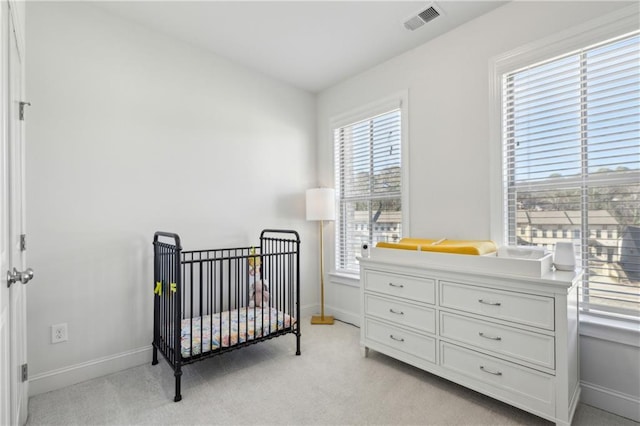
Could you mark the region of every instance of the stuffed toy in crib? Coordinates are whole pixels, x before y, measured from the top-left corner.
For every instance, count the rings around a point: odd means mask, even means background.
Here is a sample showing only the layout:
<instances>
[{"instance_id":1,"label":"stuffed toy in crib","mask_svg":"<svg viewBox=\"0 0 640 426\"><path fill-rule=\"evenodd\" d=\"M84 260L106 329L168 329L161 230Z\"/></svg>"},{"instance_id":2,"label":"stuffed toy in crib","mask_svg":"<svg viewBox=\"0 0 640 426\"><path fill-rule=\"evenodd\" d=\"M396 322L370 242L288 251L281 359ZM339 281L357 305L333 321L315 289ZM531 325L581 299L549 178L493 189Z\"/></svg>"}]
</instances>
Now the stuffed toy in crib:
<instances>
[{"instance_id":1,"label":"stuffed toy in crib","mask_svg":"<svg viewBox=\"0 0 640 426\"><path fill-rule=\"evenodd\" d=\"M251 285L250 293L250 299L249 306L252 307L257 306L255 307L269 306L269 298L270 296L268 283L262 279Z\"/></svg>"},{"instance_id":2,"label":"stuffed toy in crib","mask_svg":"<svg viewBox=\"0 0 640 426\"><path fill-rule=\"evenodd\" d=\"M252 256L248 258L250 281L250 296L249 307L260 307L269 305L269 286L267 281L261 279L261 266L260 259L258 256ZM252 247L250 254L255 255L255 249Z\"/></svg>"}]
</instances>

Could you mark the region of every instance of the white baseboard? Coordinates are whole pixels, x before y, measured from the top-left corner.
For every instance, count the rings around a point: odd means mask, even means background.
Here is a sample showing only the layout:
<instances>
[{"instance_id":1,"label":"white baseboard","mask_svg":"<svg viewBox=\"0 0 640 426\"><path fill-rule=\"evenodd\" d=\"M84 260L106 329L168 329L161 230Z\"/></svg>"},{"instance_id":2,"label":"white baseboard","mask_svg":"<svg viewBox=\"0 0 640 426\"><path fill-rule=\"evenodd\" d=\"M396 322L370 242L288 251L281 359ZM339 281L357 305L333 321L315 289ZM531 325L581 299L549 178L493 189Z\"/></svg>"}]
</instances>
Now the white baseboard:
<instances>
[{"instance_id":1,"label":"white baseboard","mask_svg":"<svg viewBox=\"0 0 640 426\"><path fill-rule=\"evenodd\" d=\"M640 423L640 400L636 397L609 389L590 383L582 381L581 384L582 389L581 402L595 407L635 421Z\"/></svg>"},{"instance_id":2,"label":"white baseboard","mask_svg":"<svg viewBox=\"0 0 640 426\"><path fill-rule=\"evenodd\" d=\"M117 372L147 363L151 363L152 359L152 345L92 360L78 364L42 373L33 376L29 378L29 396L32 396L51 391Z\"/></svg>"},{"instance_id":3,"label":"white baseboard","mask_svg":"<svg viewBox=\"0 0 640 426\"><path fill-rule=\"evenodd\" d=\"M78 364L57 369L34 375L29 378L29 396L33 396L65 387L141 365L152 362L152 345L120 353L103 357ZM316 306L311 305L301 307L301 315L303 318L310 317L315 314Z\"/></svg>"},{"instance_id":4,"label":"white baseboard","mask_svg":"<svg viewBox=\"0 0 640 426\"><path fill-rule=\"evenodd\" d=\"M319 311L319 305L304 305L303 307L302 305L300 309L301 313L301 317L302 319L316 315Z\"/></svg>"},{"instance_id":5,"label":"white baseboard","mask_svg":"<svg viewBox=\"0 0 640 426\"><path fill-rule=\"evenodd\" d=\"M352 324L358 327L360 326L360 318L358 314L355 314L349 311L338 309L334 307L329 305L325 305L325 314L332 316L336 319L347 323ZM301 308L301 315L303 318L310 317L314 315L318 315L320 312L320 305L312 305Z\"/></svg>"},{"instance_id":6,"label":"white baseboard","mask_svg":"<svg viewBox=\"0 0 640 426\"><path fill-rule=\"evenodd\" d=\"M352 324L360 328L360 323L361 319L359 315L352 312L335 308L331 306L326 306L325 309L329 315L333 316L337 319L344 322Z\"/></svg>"}]
</instances>

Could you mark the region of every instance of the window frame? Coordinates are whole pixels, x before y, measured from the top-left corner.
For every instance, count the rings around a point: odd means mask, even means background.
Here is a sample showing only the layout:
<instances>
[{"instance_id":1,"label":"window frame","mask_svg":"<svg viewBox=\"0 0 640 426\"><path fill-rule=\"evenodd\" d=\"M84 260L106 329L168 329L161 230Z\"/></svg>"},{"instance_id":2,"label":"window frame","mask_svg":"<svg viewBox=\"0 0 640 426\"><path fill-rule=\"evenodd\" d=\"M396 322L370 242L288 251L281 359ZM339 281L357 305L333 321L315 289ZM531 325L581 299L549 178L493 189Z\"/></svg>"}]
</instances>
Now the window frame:
<instances>
[{"instance_id":1,"label":"window frame","mask_svg":"<svg viewBox=\"0 0 640 426\"><path fill-rule=\"evenodd\" d=\"M409 194L409 145L408 90L402 90L377 100L332 117L329 124L329 131L331 136L332 152L332 159L336 158L336 146L334 138L334 130L347 125L370 118L393 109L400 109L401 140L401 183L402 229L404 235L410 235ZM332 260L330 274L359 280L359 272L357 273L336 268L339 255L336 250L336 246L339 240L339 214L334 225L332 252ZM336 204L340 201L339 182L333 182L336 189ZM334 161L332 172L335 177L339 165Z\"/></svg>"},{"instance_id":2,"label":"window frame","mask_svg":"<svg viewBox=\"0 0 640 426\"><path fill-rule=\"evenodd\" d=\"M586 23L521 47L491 59L489 65L490 91L489 101L490 117L490 230L492 239L503 245L508 239L508 218L504 208L505 202L503 151L502 128L502 77L521 68L544 61L549 61L573 51L630 33L638 30L637 23L638 5L631 5ZM637 324L637 319L617 319L581 311L581 319L592 324L597 323L603 326L615 328L619 332L628 333L632 330L636 337L639 333L633 328L629 328L629 324ZM621 341L620 333L613 333L612 341Z\"/></svg>"}]
</instances>

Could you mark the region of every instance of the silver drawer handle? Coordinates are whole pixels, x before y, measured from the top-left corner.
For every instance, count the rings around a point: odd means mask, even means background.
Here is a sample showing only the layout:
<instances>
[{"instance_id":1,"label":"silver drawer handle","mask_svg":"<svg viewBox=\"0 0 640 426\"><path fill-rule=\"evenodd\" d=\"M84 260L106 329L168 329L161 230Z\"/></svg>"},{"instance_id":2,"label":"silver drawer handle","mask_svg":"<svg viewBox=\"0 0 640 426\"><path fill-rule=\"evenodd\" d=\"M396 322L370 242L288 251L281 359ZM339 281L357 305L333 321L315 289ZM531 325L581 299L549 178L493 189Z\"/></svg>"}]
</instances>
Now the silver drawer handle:
<instances>
[{"instance_id":1,"label":"silver drawer handle","mask_svg":"<svg viewBox=\"0 0 640 426\"><path fill-rule=\"evenodd\" d=\"M492 336L486 335L482 332L479 332L478 335L484 338L493 340L500 341L502 340L502 338L497 336Z\"/></svg>"},{"instance_id":2,"label":"silver drawer handle","mask_svg":"<svg viewBox=\"0 0 640 426\"><path fill-rule=\"evenodd\" d=\"M488 369L483 366L480 366L480 369L485 372L490 374L498 376L502 376L502 372L498 371L493 371Z\"/></svg>"},{"instance_id":3,"label":"silver drawer handle","mask_svg":"<svg viewBox=\"0 0 640 426\"><path fill-rule=\"evenodd\" d=\"M401 342L404 342L404 338L397 338L393 335L390 335L389 337L394 340Z\"/></svg>"},{"instance_id":4,"label":"silver drawer handle","mask_svg":"<svg viewBox=\"0 0 640 426\"><path fill-rule=\"evenodd\" d=\"M405 285L399 284L395 284L391 282L390 281L389 286L400 288L403 288L404 286Z\"/></svg>"},{"instance_id":5,"label":"silver drawer handle","mask_svg":"<svg viewBox=\"0 0 640 426\"><path fill-rule=\"evenodd\" d=\"M495 306L501 306L501 302L496 302L486 301L483 299L478 299L478 302L484 304Z\"/></svg>"},{"instance_id":6,"label":"silver drawer handle","mask_svg":"<svg viewBox=\"0 0 640 426\"><path fill-rule=\"evenodd\" d=\"M404 315L404 312L400 311L396 311L393 309L389 309L390 312L394 314L403 315Z\"/></svg>"}]
</instances>

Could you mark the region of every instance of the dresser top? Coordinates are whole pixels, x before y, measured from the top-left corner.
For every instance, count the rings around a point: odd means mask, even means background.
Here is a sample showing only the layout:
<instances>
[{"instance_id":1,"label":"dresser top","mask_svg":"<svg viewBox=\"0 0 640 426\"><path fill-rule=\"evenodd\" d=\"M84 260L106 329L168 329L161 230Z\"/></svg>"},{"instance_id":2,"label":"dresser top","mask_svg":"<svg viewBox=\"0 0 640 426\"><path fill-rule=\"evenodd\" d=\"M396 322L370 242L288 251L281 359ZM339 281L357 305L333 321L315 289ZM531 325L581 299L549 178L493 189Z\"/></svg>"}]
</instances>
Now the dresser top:
<instances>
[{"instance_id":1,"label":"dresser top","mask_svg":"<svg viewBox=\"0 0 640 426\"><path fill-rule=\"evenodd\" d=\"M565 288L571 287L577 283L581 277L583 272L578 268L573 271L560 271L552 270L549 258L544 262L528 259L505 258L493 256L480 256L413 251L378 248L372 248L370 258L358 258L362 267L369 267L400 268L406 270L412 270L416 273L427 271L458 274L479 275L490 277L514 279L544 285L550 285Z\"/></svg>"}]
</instances>

